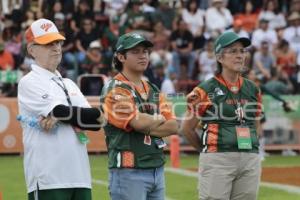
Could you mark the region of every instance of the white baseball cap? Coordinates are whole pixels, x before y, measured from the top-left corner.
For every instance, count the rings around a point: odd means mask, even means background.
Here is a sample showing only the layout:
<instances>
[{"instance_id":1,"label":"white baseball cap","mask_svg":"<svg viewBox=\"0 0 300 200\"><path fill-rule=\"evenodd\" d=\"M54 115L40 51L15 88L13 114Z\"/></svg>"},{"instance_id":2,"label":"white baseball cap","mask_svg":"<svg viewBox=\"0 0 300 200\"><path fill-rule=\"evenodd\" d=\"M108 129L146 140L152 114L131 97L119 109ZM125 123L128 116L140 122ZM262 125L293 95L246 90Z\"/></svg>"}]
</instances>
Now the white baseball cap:
<instances>
[{"instance_id":1,"label":"white baseball cap","mask_svg":"<svg viewBox=\"0 0 300 200\"><path fill-rule=\"evenodd\" d=\"M100 48L101 50L102 46L101 43L97 40L93 41L92 41L89 46L89 48L92 48L90 49L95 48Z\"/></svg>"},{"instance_id":2,"label":"white baseball cap","mask_svg":"<svg viewBox=\"0 0 300 200\"><path fill-rule=\"evenodd\" d=\"M50 43L54 41L61 40L65 40L65 37L59 33L58 29L57 28L53 22L47 19L42 18L35 21L34 21L26 31L25 34L26 39L28 43L30 42L34 42L38 44L44 45Z\"/></svg>"}]
</instances>

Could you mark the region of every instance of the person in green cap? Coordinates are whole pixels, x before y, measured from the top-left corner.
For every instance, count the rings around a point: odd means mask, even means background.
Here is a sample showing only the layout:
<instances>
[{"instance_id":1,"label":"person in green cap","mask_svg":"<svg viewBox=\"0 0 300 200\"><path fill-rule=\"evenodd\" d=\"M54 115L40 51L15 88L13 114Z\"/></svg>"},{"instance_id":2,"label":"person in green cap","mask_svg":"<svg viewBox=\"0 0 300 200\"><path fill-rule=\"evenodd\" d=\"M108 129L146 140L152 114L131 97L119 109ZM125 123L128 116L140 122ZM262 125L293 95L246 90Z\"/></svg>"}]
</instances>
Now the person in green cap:
<instances>
[{"instance_id":1,"label":"person in green cap","mask_svg":"<svg viewBox=\"0 0 300 200\"><path fill-rule=\"evenodd\" d=\"M261 103L261 94L259 89L255 83L241 76L246 58L247 54L247 48L251 44L249 39L240 37L233 32L225 32L218 37L214 44L214 49L218 68L215 76L197 86L187 97L188 107L185 120L183 121L182 130L189 141L200 153L199 176L199 199L204 200L212 199L225 200L231 199L240 200L256 200L260 180L261 168L260 158L258 154L259 143L258 139L258 135L260 127L259 121L261 117L262 104ZM195 129L201 119L203 132L199 138Z\"/></svg>"},{"instance_id":2,"label":"person in green cap","mask_svg":"<svg viewBox=\"0 0 300 200\"><path fill-rule=\"evenodd\" d=\"M178 133L178 126L170 104L166 100L165 96L161 94L155 85L142 79L144 72L149 64L149 59L150 49L154 44L138 33L131 32L121 36L118 40L116 46L113 60L114 66L119 72L116 76L103 87L100 100L108 123L104 127L108 152L109 182L109 191L112 200L163 200L165 195L164 167L165 159L163 152L163 148L165 144L162 138L174 134Z\"/></svg>"}]
</instances>

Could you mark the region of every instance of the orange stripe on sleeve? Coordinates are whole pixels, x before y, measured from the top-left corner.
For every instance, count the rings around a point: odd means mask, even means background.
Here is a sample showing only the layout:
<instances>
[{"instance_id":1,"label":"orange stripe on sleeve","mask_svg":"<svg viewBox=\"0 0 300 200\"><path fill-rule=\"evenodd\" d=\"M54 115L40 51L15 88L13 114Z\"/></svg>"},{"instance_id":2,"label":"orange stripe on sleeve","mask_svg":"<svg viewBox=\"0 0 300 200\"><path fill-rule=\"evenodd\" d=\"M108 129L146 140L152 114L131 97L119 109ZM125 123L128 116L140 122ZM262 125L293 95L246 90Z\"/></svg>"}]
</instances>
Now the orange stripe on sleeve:
<instances>
[{"instance_id":1,"label":"orange stripe on sleeve","mask_svg":"<svg viewBox=\"0 0 300 200\"><path fill-rule=\"evenodd\" d=\"M131 92L126 89L119 87L112 89L107 95L105 99L103 107L105 114L106 117L109 123L113 125L126 131L131 131L132 129L129 125L129 123L136 115L138 111L135 103L134 98L131 93Z\"/></svg>"},{"instance_id":2,"label":"orange stripe on sleeve","mask_svg":"<svg viewBox=\"0 0 300 200\"><path fill-rule=\"evenodd\" d=\"M197 87L193 89L193 90L187 97L187 107L189 112L193 112L192 113L197 115L198 116L203 116L203 115L206 111L212 104L212 103L209 98L207 93L202 89L198 87Z\"/></svg>"},{"instance_id":3,"label":"orange stripe on sleeve","mask_svg":"<svg viewBox=\"0 0 300 200\"><path fill-rule=\"evenodd\" d=\"M161 93L159 95L159 106L160 114L164 116L167 119L165 120L176 119L176 115L175 117L173 110L172 103L167 100L165 95Z\"/></svg>"}]
</instances>

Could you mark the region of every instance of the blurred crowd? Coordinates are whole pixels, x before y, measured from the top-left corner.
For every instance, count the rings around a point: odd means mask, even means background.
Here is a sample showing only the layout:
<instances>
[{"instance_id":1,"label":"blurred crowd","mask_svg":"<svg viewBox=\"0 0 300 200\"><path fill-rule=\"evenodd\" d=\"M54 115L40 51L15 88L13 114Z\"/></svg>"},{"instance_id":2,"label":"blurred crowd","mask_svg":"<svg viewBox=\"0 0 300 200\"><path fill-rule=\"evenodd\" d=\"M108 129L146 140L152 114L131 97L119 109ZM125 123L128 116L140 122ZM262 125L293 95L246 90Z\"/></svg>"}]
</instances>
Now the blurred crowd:
<instances>
[{"instance_id":1,"label":"blurred crowd","mask_svg":"<svg viewBox=\"0 0 300 200\"><path fill-rule=\"evenodd\" d=\"M252 46L248 50L247 60L244 71L244 75L251 74L251 78L263 84L275 93L282 94L299 94L300 74L300 0L139 0L2 0L0 4L0 96L16 96L17 83L20 77L30 71L30 65L35 61L26 54L26 48L24 38L24 31L35 19L43 17L52 20L66 39L63 45L63 58L59 69L63 76L71 79L78 83L85 95L98 95L103 84L103 80L108 79L117 73L111 64L115 43L120 35L127 32L134 31L141 33L155 43L150 56L150 66L144 76L158 86L165 93L169 95L188 92L199 83L213 76L216 68L213 46L215 38L224 31L233 31L241 36L251 38Z\"/></svg>"}]
</instances>

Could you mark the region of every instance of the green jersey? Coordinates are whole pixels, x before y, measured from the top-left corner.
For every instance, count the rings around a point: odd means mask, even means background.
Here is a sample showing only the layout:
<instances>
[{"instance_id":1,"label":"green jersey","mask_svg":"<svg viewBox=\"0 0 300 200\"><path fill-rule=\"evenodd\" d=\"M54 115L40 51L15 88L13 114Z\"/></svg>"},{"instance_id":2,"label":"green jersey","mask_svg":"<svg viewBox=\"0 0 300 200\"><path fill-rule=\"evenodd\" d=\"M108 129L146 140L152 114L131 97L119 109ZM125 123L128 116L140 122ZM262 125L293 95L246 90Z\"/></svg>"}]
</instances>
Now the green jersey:
<instances>
[{"instance_id":1,"label":"green jersey","mask_svg":"<svg viewBox=\"0 0 300 200\"><path fill-rule=\"evenodd\" d=\"M257 132L256 129L256 121L259 117L261 112L261 95L257 86L251 81L247 79L239 78L237 85L229 85L221 76L217 76L198 85L188 96L188 109L201 119L203 126L203 132L201 139L202 152L253 152L257 153L259 145ZM248 129L249 133L249 140L251 148L245 149L239 148L238 141L238 130L240 126Z\"/></svg>"},{"instance_id":2,"label":"green jersey","mask_svg":"<svg viewBox=\"0 0 300 200\"><path fill-rule=\"evenodd\" d=\"M118 119L109 119L107 124L104 128L106 136L106 142L108 150L109 164L109 168L139 168L143 169L161 167L165 162L165 158L162 146L160 146L164 141L160 138L146 135L132 129L128 130L118 127L112 122ZM152 115L159 112L159 90L155 86L147 82L149 90L147 99L143 98L140 93L127 84L119 80L113 79L103 87L101 96L105 98L101 99L102 105L108 104L106 100L113 89L120 88L129 92L130 96L132 96L135 104L138 108L138 112L148 113L148 114Z\"/></svg>"}]
</instances>

